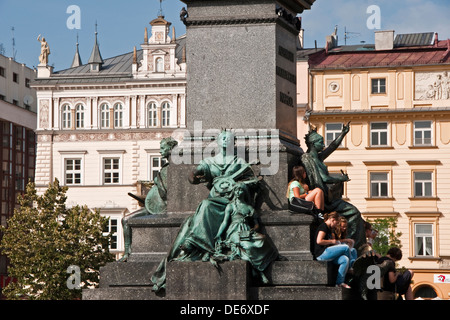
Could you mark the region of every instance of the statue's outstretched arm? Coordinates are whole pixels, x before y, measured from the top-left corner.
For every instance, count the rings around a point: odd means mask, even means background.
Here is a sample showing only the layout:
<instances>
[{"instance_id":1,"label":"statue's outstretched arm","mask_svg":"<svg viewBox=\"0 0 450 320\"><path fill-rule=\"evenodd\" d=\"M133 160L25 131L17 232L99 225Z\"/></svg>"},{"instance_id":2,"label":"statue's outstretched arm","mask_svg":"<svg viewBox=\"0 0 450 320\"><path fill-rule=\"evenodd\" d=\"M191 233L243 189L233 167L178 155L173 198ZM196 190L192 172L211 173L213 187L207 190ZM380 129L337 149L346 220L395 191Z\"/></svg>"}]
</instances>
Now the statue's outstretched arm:
<instances>
[{"instance_id":1,"label":"statue's outstretched arm","mask_svg":"<svg viewBox=\"0 0 450 320\"><path fill-rule=\"evenodd\" d=\"M335 140L330 143L330 145L321 152L320 153L321 160L324 160L339 147L343 140L345 136L346 136L350 129L350 121L345 125L344 125L340 134Z\"/></svg>"}]
</instances>

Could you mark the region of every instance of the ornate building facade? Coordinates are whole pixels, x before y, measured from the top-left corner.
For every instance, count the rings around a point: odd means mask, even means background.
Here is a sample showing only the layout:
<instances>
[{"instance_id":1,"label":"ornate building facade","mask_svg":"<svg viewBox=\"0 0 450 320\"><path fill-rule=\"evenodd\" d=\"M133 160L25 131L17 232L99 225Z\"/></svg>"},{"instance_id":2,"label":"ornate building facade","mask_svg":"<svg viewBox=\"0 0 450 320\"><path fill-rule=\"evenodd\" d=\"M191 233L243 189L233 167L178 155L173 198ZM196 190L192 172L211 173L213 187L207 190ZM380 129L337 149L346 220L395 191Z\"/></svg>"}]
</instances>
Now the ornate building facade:
<instances>
[{"instance_id":1,"label":"ornate building facade","mask_svg":"<svg viewBox=\"0 0 450 320\"><path fill-rule=\"evenodd\" d=\"M121 218L139 208L139 204L128 193L140 194L143 183L152 181L154 175L162 166L159 150L160 139L173 135L176 129L185 128L186 108L186 65L184 59L184 36L175 40L175 30L170 28L171 24L162 15L150 22L151 34L145 29L144 42L140 45L141 49L103 60L96 39L88 64L82 64L77 51L71 68L55 72L48 66L38 67L38 76L33 85L37 92L38 110L37 140L36 184L40 191L56 178L62 184L68 186L68 205L86 205L93 210L98 208L102 215L110 217L110 230L115 232L111 250L118 255L123 251Z\"/></svg>"},{"instance_id":2,"label":"ornate building facade","mask_svg":"<svg viewBox=\"0 0 450 320\"><path fill-rule=\"evenodd\" d=\"M404 257L398 264L415 271L413 289L416 296L450 299L450 259L450 195L449 191L450 171L450 76L450 40L439 41L436 34L412 34L395 36L393 31L375 32L375 45L338 46L329 41L325 49L299 51L298 65L308 68L308 90L297 90L301 100L309 102L297 120L315 126L329 144L340 132L343 124L351 121L351 129L340 148L327 161L330 172L340 173L341 168L349 174L351 181L346 183L345 194L349 201L358 207L366 220L390 217L396 217Z\"/></svg>"}]
</instances>

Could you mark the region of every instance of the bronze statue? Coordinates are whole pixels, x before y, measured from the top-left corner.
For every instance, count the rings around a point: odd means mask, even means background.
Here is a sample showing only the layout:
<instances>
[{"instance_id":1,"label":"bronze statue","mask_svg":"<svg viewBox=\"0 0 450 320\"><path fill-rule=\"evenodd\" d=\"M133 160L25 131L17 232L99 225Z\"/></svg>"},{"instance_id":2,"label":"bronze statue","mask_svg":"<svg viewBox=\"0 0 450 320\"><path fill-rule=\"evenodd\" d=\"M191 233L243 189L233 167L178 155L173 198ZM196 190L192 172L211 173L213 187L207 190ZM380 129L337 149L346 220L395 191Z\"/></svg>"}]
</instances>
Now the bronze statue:
<instances>
[{"instance_id":1,"label":"bronze statue","mask_svg":"<svg viewBox=\"0 0 450 320\"><path fill-rule=\"evenodd\" d=\"M130 219L133 218L149 215L156 215L166 213L167 207L167 190L166 188L167 172L169 164L170 151L179 143L171 137L168 138L165 138L160 141L160 153L163 159L167 160L154 179L154 184L146 195L143 208L138 210L123 218L122 221L124 240L125 251L123 256L119 261L126 261L131 253L131 244L132 240L130 228L128 224ZM129 194L135 198L138 197ZM141 201L143 200L137 199Z\"/></svg>"},{"instance_id":2,"label":"bronze statue","mask_svg":"<svg viewBox=\"0 0 450 320\"><path fill-rule=\"evenodd\" d=\"M350 131L350 122L346 125L344 125L340 134L329 146L325 148L323 137L314 130L310 130L305 137L305 141L308 148L306 153L303 154L301 158L302 163L306 170L311 190L317 187L323 190L325 203L325 211L329 212L334 211L347 218L349 227L348 233L349 237L355 240L355 248L358 248L366 242L365 237L364 222L359 211L356 207L342 199L342 183L350 180L347 174L343 173L338 177L334 177L330 176L328 169L324 162L327 157L338 148L345 136Z\"/></svg>"},{"instance_id":3,"label":"bronze statue","mask_svg":"<svg viewBox=\"0 0 450 320\"><path fill-rule=\"evenodd\" d=\"M223 221L216 236L216 251L215 256L222 260L230 260L241 259L250 262L253 268L254 273L258 274L263 283L267 284L269 281L264 273L265 269L270 265L270 263L278 258L278 251L269 237L259 232L259 223L254 208L251 204L251 196L245 183L238 183L234 188L233 192L234 196L232 200L225 209L225 216Z\"/></svg>"},{"instance_id":4,"label":"bronze statue","mask_svg":"<svg viewBox=\"0 0 450 320\"><path fill-rule=\"evenodd\" d=\"M245 160L237 156L234 149L235 135L230 131L222 131L217 138L217 143L219 147L219 152L216 156L203 159L189 177L189 181L193 184L206 183L210 192L208 198L201 202L194 213L183 223L168 255L160 264L152 278L153 288L156 292L165 287L166 271L166 264L171 261L211 261L214 265L215 261L211 258L215 254L216 236L224 219L225 209L230 202L233 195L232 191L237 182L244 182L250 186L255 184L259 181L255 176L251 167Z\"/></svg>"}]
</instances>

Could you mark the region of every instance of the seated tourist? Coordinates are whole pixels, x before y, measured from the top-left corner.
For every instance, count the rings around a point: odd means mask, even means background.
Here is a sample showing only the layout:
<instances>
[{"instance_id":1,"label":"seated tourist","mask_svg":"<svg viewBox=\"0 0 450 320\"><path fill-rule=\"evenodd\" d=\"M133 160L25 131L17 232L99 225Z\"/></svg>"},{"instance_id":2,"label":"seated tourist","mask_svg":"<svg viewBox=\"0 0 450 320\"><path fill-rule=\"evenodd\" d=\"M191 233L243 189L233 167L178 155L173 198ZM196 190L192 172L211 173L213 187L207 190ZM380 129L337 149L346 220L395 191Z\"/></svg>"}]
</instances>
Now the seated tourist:
<instances>
[{"instance_id":1,"label":"seated tourist","mask_svg":"<svg viewBox=\"0 0 450 320\"><path fill-rule=\"evenodd\" d=\"M292 172L293 176L292 180L288 184L287 196L291 204L294 197L308 201L313 202L316 210L321 216L324 211L324 196L323 192L320 188L316 188L310 191L306 181L306 172L303 166L294 166Z\"/></svg>"},{"instance_id":2,"label":"seated tourist","mask_svg":"<svg viewBox=\"0 0 450 320\"><path fill-rule=\"evenodd\" d=\"M334 264L339 265L336 283L337 286L345 288L350 288L350 286L344 282L348 270L351 266L351 254L350 247L346 244L341 244L339 240L335 239L334 230L338 223L339 215L335 212L325 214L324 222L318 227L314 250L315 257L319 261L329 261Z\"/></svg>"}]
</instances>

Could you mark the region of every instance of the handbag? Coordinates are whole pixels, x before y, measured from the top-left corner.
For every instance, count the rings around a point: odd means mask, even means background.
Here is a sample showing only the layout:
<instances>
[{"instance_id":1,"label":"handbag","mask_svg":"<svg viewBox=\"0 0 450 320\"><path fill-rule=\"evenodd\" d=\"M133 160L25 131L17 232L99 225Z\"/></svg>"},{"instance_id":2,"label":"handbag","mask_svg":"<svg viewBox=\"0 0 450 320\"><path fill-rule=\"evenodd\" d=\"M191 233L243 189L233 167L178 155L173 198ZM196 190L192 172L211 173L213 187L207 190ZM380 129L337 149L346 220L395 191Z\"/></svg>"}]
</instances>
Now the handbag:
<instances>
[{"instance_id":1,"label":"handbag","mask_svg":"<svg viewBox=\"0 0 450 320\"><path fill-rule=\"evenodd\" d=\"M313 212L314 207L314 203L301 198L293 197L291 201L289 203L289 209L295 213L299 213L312 214Z\"/></svg>"}]
</instances>

